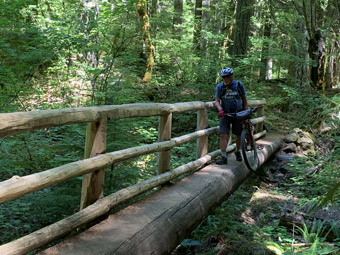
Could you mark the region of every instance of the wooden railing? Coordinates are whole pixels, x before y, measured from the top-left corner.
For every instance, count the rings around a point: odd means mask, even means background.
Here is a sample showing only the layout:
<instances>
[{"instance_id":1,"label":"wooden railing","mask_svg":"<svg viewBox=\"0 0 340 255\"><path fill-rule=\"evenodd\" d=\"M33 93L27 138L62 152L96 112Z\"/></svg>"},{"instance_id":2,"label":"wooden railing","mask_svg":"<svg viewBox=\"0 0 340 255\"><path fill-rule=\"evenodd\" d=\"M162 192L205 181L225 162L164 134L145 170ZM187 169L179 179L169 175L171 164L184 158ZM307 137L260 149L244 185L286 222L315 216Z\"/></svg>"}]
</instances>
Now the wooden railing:
<instances>
[{"instance_id":1,"label":"wooden railing","mask_svg":"<svg viewBox=\"0 0 340 255\"><path fill-rule=\"evenodd\" d=\"M0 138L28 131L78 123L88 123L86 137L84 159L41 172L21 177L15 175L10 179L0 183L0 203L20 197L24 195L56 184L78 176L83 176L80 211L62 220L9 243L0 246L0 254L24 254L37 248L73 230L82 225L91 221L108 212L112 208L136 196L165 183L187 172L194 170L208 162L219 154L219 149L208 154L208 135L218 132L219 128L215 127L208 128L208 118L207 109L215 107L213 102L189 102L187 103L165 104L135 104L74 108L26 112L6 113L0 114ZM108 120L136 117L148 117L151 116L159 116L158 139L157 143L106 153L106 136ZM155 152L158 152L158 175L142 182L121 190L103 198L104 168L120 161ZM197 111L197 130L198 131L171 139L172 115L187 111ZM196 154L197 160L188 163L172 170L170 164L171 149L175 147L197 139ZM265 118L262 110L257 118L251 120L257 125L255 138L260 137L266 133L262 129ZM253 106L266 104L264 100L249 100L248 105ZM227 147L227 151L234 150L235 144Z\"/></svg>"}]
</instances>

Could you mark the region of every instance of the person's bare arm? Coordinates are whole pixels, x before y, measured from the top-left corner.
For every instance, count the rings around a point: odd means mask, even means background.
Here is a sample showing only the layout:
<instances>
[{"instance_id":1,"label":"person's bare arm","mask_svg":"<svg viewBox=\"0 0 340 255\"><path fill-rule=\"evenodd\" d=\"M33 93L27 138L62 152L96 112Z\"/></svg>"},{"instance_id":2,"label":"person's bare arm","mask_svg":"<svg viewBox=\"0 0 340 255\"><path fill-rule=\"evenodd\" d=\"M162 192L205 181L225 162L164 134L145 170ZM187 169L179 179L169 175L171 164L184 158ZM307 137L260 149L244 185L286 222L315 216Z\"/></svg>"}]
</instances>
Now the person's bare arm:
<instances>
[{"instance_id":1,"label":"person's bare arm","mask_svg":"<svg viewBox=\"0 0 340 255\"><path fill-rule=\"evenodd\" d=\"M215 101L215 105L218 111L221 111L222 109L222 107L220 103L220 98L216 98Z\"/></svg>"}]
</instances>

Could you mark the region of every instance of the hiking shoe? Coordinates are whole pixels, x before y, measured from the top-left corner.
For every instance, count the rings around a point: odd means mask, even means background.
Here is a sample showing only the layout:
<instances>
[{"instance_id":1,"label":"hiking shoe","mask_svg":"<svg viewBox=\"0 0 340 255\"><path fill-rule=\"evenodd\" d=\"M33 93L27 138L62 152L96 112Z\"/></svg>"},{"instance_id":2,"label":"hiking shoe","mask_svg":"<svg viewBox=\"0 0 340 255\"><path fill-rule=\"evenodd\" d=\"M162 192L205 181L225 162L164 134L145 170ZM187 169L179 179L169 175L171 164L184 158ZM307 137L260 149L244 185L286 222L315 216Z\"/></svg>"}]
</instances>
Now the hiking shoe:
<instances>
[{"instance_id":1,"label":"hiking shoe","mask_svg":"<svg viewBox=\"0 0 340 255\"><path fill-rule=\"evenodd\" d=\"M238 161L242 161L242 159L240 151L236 152L235 151L236 160Z\"/></svg>"},{"instance_id":2,"label":"hiking shoe","mask_svg":"<svg viewBox=\"0 0 340 255\"><path fill-rule=\"evenodd\" d=\"M216 164L221 165L229 163L228 162L228 161L227 157L225 157L221 156L221 158L217 160L216 159Z\"/></svg>"}]
</instances>

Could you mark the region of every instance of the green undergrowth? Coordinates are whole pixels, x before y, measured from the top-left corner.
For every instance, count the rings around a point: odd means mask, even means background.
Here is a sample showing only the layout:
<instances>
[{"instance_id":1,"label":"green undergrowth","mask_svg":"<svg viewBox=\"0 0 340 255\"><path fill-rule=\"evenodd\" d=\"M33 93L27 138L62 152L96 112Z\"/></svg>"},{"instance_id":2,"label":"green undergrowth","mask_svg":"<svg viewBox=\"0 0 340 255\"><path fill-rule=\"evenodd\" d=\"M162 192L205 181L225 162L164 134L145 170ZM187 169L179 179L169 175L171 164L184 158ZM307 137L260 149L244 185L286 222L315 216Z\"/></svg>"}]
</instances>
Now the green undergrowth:
<instances>
[{"instance_id":1,"label":"green undergrowth","mask_svg":"<svg viewBox=\"0 0 340 255\"><path fill-rule=\"evenodd\" d=\"M326 221L303 222L304 226L297 226L293 229L280 224L281 215L285 208L290 205L294 207L297 214L307 205L314 205L310 207L314 212L323 207L332 206L340 208L340 202L339 181L340 183L338 148L332 153L326 157L297 159L289 163L289 169L285 180L278 185L262 183L256 176L252 175L224 202L195 229L188 238L200 242L200 246L194 247L182 247L182 251L175 254L198 254L202 255L215 254L269 254L337 254L340 250L340 233L339 222L331 222L331 229L326 227ZM324 163L318 174L314 173L306 176L317 161ZM294 246L292 244L308 244L304 247ZM333 235L331 241L326 237ZM339 219L340 211L337 213Z\"/></svg>"},{"instance_id":2,"label":"green undergrowth","mask_svg":"<svg viewBox=\"0 0 340 255\"><path fill-rule=\"evenodd\" d=\"M293 230L280 223L281 215L285 208L292 206L297 214L308 206L308 213L312 214L323 208L338 208L337 215L339 220L340 210L340 134L337 129L329 129L329 131L317 134L313 133L317 139L316 147L317 153L302 157L297 157L292 161L287 163L285 167L288 171L278 184L267 184L260 181L256 176L252 175L224 202L195 229L188 238L199 241L201 245L194 247L185 245L178 249L176 254L198 254L202 255L215 254L301 254L337 254L340 250L340 233L339 222L334 221L326 222L319 220L305 221L300 225L295 225ZM285 122L287 126L287 132L298 125L293 116L286 120L286 113L274 109L269 115L269 119L275 120L270 128L279 128L278 122ZM336 107L327 110L323 115L325 124L331 126L337 124L338 120L332 117L332 113L336 111ZM313 132L313 128L305 128L306 131ZM313 122L313 127L317 128L318 124ZM304 123L305 119L299 119Z\"/></svg>"}]
</instances>

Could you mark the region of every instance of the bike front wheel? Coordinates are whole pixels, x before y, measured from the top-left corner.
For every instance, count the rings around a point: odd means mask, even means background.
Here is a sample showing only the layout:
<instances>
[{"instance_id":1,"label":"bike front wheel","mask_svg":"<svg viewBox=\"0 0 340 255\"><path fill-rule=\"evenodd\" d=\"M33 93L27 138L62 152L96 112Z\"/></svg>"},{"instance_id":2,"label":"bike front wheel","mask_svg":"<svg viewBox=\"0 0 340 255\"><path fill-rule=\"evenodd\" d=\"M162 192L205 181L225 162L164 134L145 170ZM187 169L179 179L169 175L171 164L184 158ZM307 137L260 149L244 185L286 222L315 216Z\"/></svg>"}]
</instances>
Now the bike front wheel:
<instances>
[{"instance_id":1,"label":"bike front wheel","mask_svg":"<svg viewBox=\"0 0 340 255\"><path fill-rule=\"evenodd\" d=\"M244 161L246 165L251 171L255 172L258 166L258 160L256 144L254 137L250 134L248 130L242 130L241 137L241 148Z\"/></svg>"}]
</instances>

